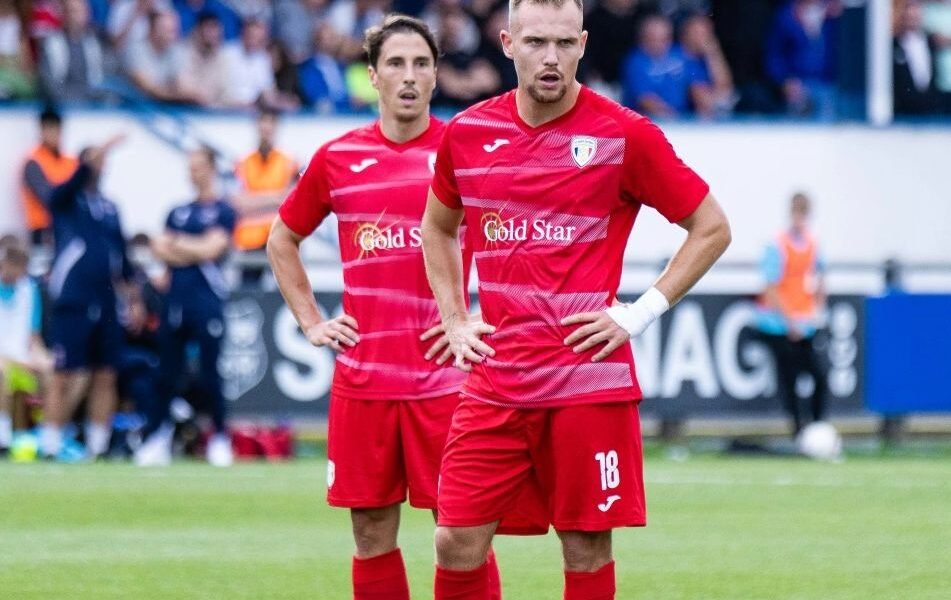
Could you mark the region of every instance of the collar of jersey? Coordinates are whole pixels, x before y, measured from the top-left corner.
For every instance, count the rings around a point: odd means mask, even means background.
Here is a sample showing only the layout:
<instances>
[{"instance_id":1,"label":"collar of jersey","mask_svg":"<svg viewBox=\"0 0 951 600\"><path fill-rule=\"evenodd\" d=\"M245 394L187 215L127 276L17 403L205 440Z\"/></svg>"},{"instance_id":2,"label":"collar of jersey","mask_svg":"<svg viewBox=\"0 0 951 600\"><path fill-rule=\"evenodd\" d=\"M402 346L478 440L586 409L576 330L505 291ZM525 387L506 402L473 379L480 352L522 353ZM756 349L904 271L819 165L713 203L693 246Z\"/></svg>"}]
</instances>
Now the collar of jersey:
<instances>
[{"instance_id":1,"label":"collar of jersey","mask_svg":"<svg viewBox=\"0 0 951 600\"><path fill-rule=\"evenodd\" d=\"M586 100L590 90L585 86L581 84L579 93L573 106L563 114L552 120L536 127L527 124L521 117L518 112L516 100L517 89L510 92L507 101L512 119L515 124L526 133L535 134L557 127L572 117L578 109Z\"/></svg>"},{"instance_id":2,"label":"collar of jersey","mask_svg":"<svg viewBox=\"0 0 951 600\"><path fill-rule=\"evenodd\" d=\"M394 142L385 136L382 131L379 119L374 124L374 130L380 141L389 148L397 152L402 152L417 147L432 134L435 129L436 121L435 117L430 115L428 127L421 134L416 137L401 143Z\"/></svg>"}]
</instances>

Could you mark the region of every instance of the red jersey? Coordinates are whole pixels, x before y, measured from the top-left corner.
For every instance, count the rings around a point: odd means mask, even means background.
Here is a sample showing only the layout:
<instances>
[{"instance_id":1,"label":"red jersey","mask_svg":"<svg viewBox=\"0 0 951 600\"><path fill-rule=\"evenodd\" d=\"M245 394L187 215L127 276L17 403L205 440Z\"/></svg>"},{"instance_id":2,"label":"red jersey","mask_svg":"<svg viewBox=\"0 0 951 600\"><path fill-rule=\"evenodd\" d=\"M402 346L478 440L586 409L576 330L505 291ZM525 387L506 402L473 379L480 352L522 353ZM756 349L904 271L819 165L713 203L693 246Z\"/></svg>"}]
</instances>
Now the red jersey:
<instances>
[{"instance_id":1,"label":"red jersey","mask_svg":"<svg viewBox=\"0 0 951 600\"><path fill-rule=\"evenodd\" d=\"M518 115L513 91L471 107L451 120L439 150L432 190L450 208L464 208L480 281L479 294L484 321L498 328L486 341L497 353L474 367L462 393L475 399L504 406L528 408L640 400L630 343L625 344L599 363L590 362L601 345L578 355L562 342L577 326L561 327L560 320L574 313L605 310L614 301L620 280L624 250L641 205L653 207L673 223L690 216L709 191L707 184L678 158L660 130L647 119L583 87L571 111L540 127L530 127Z\"/></svg>"},{"instance_id":2,"label":"red jersey","mask_svg":"<svg viewBox=\"0 0 951 600\"><path fill-rule=\"evenodd\" d=\"M299 235L308 236L331 211L337 216L344 284L343 309L358 321L360 343L337 354L332 393L355 399L406 400L435 397L457 392L466 375L449 364L442 367L424 359L425 352L434 341L420 342L419 335L441 321L426 275L421 245L420 228L437 149L446 126L434 118L424 134L401 145L384 138L378 123L359 128L325 144L317 151L303 175L280 208L282 222ZM471 254L463 259L468 271Z\"/></svg>"}]
</instances>

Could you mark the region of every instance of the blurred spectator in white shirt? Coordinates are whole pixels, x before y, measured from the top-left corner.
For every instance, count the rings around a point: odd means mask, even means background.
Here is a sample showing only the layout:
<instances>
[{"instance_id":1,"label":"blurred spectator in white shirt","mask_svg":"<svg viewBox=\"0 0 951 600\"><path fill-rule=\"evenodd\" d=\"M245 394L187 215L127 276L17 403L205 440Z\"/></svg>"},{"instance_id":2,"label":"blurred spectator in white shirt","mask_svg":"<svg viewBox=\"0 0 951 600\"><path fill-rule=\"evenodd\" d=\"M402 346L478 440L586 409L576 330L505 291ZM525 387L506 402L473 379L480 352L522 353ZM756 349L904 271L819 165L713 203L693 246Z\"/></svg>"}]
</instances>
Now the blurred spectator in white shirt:
<instances>
[{"instance_id":1,"label":"blurred spectator in white shirt","mask_svg":"<svg viewBox=\"0 0 951 600\"><path fill-rule=\"evenodd\" d=\"M21 98L32 96L34 92L33 72L33 62L25 27L26 17L24 9L12 0L0 0L0 99Z\"/></svg>"},{"instance_id":2,"label":"blurred spectator in white shirt","mask_svg":"<svg viewBox=\"0 0 951 600\"><path fill-rule=\"evenodd\" d=\"M171 4L166 0L116 0L110 8L107 27L109 39L114 49L121 55L126 53L128 49L143 41L148 37L150 29L150 15L155 12L172 10Z\"/></svg>"},{"instance_id":3,"label":"blurred spectator in white shirt","mask_svg":"<svg viewBox=\"0 0 951 600\"><path fill-rule=\"evenodd\" d=\"M268 51L269 35L266 24L263 20L252 18L243 23L241 36L238 42L227 45L223 51L227 61L229 70L229 104L236 106L247 106L256 105L281 110L297 108L298 103L293 96L277 92L271 56Z\"/></svg>"},{"instance_id":4,"label":"blurred spectator in white shirt","mask_svg":"<svg viewBox=\"0 0 951 600\"><path fill-rule=\"evenodd\" d=\"M188 87L183 79L187 58L187 52L179 37L179 26L177 14L170 10L152 12L149 18L150 30L146 39L132 44L127 54L127 73L134 84L144 93L152 99L165 102L200 103L203 97L196 89Z\"/></svg>"},{"instance_id":5,"label":"blurred spectator in white shirt","mask_svg":"<svg viewBox=\"0 0 951 600\"><path fill-rule=\"evenodd\" d=\"M223 29L220 20L212 13L204 13L199 17L196 27L192 33L182 77L182 83L186 89L195 90L196 100L200 105L208 107L229 107L231 85L229 80L230 72L227 59L223 50Z\"/></svg>"},{"instance_id":6,"label":"blurred spectator in white shirt","mask_svg":"<svg viewBox=\"0 0 951 600\"><path fill-rule=\"evenodd\" d=\"M275 38L281 43L294 64L299 64L306 60L311 53L314 36L318 26L324 20L329 2L325 0L275 0Z\"/></svg>"},{"instance_id":7,"label":"blurred spectator in white shirt","mask_svg":"<svg viewBox=\"0 0 951 600\"><path fill-rule=\"evenodd\" d=\"M103 54L101 46L90 26L90 13L86 0L64 0L62 4L63 10L63 30L52 33L43 40L40 55L40 78L45 95L54 101L89 100L97 98L101 93L99 89L104 79Z\"/></svg>"}]
</instances>

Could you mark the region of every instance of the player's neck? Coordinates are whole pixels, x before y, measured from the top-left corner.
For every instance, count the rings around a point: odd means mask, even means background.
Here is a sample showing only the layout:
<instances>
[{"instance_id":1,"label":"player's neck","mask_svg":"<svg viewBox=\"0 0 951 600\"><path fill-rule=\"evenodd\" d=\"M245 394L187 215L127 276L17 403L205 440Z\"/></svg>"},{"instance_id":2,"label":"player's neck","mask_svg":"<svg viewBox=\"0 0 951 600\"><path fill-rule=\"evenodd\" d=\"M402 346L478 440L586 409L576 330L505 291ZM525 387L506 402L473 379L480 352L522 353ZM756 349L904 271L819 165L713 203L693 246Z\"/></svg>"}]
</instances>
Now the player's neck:
<instances>
[{"instance_id":1,"label":"player's neck","mask_svg":"<svg viewBox=\"0 0 951 600\"><path fill-rule=\"evenodd\" d=\"M217 201L218 197L218 193L215 186L207 186L198 189L197 200L201 203L211 203Z\"/></svg>"},{"instance_id":2,"label":"player's neck","mask_svg":"<svg viewBox=\"0 0 951 600\"><path fill-rule=\"evenodd\" d=\"M534 100L525 88L518 86L516 94L516 106L519 117L530 127L539 127L560 117L568 112L573 108L579 97L581 85L574 79L569 85L565 94L559 101L551 103L544 103Z\"/></svg>"},{"instance_id":3,"label":"player's neck","mask_svg":"<svg viewBox=\"0 0 951 600\"><path fill-rule=\"evenodd\" d=\"M400 121L394 118L380 118L380 130L384 137L391 142L401 144L414 139L420 136L428 129L430 122L430 116L428 110L418 118L411 121Z\"/></svg>"}]
</instances>

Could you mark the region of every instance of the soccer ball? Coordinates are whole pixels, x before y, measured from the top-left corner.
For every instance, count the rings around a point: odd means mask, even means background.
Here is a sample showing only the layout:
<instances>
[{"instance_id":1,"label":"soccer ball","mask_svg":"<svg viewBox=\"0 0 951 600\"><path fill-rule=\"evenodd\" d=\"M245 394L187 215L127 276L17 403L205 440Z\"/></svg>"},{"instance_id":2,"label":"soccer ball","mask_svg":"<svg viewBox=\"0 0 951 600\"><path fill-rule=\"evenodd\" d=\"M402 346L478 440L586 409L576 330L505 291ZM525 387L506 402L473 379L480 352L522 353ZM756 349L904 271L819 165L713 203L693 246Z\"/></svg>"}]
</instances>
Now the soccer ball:
<instances>
[{"instance_id":1,"label":"soccer ball","mask_svg":"<svg viewBox=\"0 0 951 600\"><path fill-rule=\"evenodd\" d=\"M814 422L803 429L798 436L796 441L799 452L811 459L831 461L841 458L842 452L842 438L834 426L827 422Z\"/></svg>"}]
</instances>

